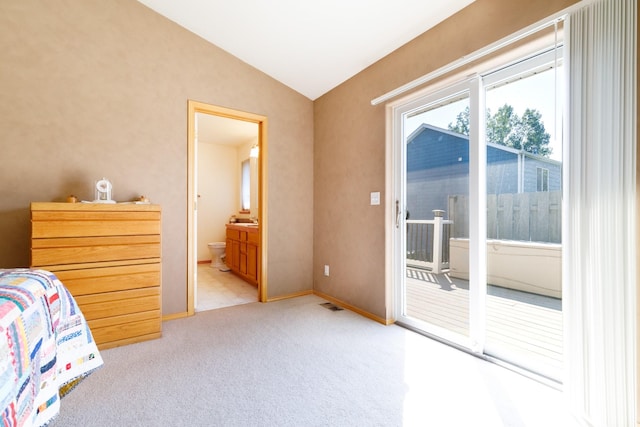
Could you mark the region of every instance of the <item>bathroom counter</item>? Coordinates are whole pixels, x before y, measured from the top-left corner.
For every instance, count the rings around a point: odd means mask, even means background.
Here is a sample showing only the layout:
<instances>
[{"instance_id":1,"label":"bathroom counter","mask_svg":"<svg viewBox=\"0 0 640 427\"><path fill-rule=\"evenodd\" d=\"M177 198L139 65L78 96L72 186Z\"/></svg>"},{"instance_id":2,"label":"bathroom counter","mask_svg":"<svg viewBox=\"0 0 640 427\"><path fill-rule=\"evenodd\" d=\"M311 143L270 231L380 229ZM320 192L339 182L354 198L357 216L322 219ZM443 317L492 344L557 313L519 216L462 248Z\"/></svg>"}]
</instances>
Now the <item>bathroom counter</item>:
<instances>
[{"instance_id":1,"label":"bathroom counter","mask_svg":"<svg viewBox=\"0 0 640 427\"><path fill-rule=\"evenodd\" d=\"M230 223L226 225L226 263L233 273L239 276L246 281L254 285L258 285L260 266L259 228L258 224L246 223Z\"/></svg>"},{"instance_id":2,"label":"bathroom counter","mask_svg":"<svg viewBox=\"0 0 640 427\"><path fill-rule=\"evenodd\" d=\"M230 223L226 224L227 229L231 229L241 231L245 231L251 233L257 233L259 229L259 228L258 224L250 223Z\"/></svg>"}]
</instances>

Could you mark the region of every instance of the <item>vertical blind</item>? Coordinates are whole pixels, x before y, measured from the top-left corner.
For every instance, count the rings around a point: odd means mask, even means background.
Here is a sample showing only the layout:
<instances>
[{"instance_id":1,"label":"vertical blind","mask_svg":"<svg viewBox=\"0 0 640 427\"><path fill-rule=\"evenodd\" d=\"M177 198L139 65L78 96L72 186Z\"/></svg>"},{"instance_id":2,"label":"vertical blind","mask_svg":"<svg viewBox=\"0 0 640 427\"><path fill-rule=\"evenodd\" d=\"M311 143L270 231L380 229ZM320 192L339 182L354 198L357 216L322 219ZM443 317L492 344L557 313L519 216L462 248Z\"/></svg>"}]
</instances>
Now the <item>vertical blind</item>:
<instances>
[{"instance_id":1,"label":"vertical blind","mask_svg":"<svg viewBox=\"0 0 640 427\"><path fill-rule=\"evenodd\" d=\"M636 426L636 204L636 0L594 0L568 16L568 116L567 135L569 143L565 155L565 176L566 184L564 242L565 326L565 391L573 411L594 426Z\"/></svg>"}]
</instances>

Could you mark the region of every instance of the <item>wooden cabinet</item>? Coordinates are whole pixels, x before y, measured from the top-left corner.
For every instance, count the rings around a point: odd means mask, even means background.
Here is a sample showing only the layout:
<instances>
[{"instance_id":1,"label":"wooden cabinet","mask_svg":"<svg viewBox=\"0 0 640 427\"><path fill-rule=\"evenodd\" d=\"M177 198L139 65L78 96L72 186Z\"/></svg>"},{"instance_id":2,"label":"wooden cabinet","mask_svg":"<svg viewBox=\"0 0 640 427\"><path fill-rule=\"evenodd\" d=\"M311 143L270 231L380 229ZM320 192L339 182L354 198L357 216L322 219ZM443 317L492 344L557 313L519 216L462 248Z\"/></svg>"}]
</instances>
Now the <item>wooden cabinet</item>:
<instances>
[{"instance_id":1,"label":"wooden cabinet","mask_svg":"<svg viewBox=\"0 0 640 427\"><path fill-rule=\"evenodd\" d=\"M226 232L226 261L227 265L233 272L254 285L258 285L259 269L259 236L258 227L254 226L245 226L228 224Z\"/></svg>"},{"instance_id":2,"label":"wooden cabinet","mask_svg":"<svg viewBox=\"0 0 640 427\"><path fill-rule=\"evenodd\" d=\"M103 349L161 337L161 208L157 205L135 204L48 203L31 203L32 238L31 243L31 266L54 272L74 297L87 320L99 348Z\"/></svg>"}]
</instances>

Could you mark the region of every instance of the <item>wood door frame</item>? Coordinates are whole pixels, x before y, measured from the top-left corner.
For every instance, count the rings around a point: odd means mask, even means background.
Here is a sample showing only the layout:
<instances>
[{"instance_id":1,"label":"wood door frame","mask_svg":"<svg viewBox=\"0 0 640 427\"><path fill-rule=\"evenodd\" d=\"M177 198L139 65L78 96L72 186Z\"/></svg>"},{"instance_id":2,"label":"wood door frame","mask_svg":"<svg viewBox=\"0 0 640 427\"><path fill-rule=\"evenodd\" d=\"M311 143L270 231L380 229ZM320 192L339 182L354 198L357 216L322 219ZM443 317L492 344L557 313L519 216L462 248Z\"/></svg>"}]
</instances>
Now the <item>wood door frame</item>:
<instances>
[{"instance_id":1,"label":"wood door frame","mask_svg":"<svg viewBox=\"0 0 640 427\"><path fill-rule=\"evenodd\" d=\"M255 114L191 100L188 100L188 152L187 225L187 312L189 316L195 315L195 279L194 274L196 266L196 249L194 245L194 238L196 199L195 189L196 179L195 175L196 155L195 145L196 133L195 121L196 113L201 113L250 122L258 124L258 144L259 148L258 167L258 199L259 245L258 298L260 302L267 302L267 214L267 208L266 203L267 197L267 172L266 168L267 162L267 117Z\"/></svg>"}]
</instances>

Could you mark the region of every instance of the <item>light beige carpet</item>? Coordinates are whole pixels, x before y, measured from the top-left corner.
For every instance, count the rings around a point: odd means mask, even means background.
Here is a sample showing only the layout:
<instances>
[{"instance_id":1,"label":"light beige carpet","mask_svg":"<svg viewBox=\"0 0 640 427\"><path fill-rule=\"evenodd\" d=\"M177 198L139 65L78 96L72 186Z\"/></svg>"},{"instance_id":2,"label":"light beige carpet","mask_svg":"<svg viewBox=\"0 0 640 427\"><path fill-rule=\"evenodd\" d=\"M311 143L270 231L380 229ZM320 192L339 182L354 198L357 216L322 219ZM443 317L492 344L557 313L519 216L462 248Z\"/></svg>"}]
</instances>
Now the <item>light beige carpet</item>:
<instances>
[{"instance_id":1,"label":"light beige carpet","mask_svg":"<svg viewBox=\"0 0 640 427\"><path fill-rule=\"evenodd\" d=\"M573 421L561 410L562 399L560 392L395 325L384 326L347 310L333 311L322 306L323 300L314 295L270 303L254 303L199 313L193 317L165 322L161 339L103 351L104 365L62 400L61 413L52 425L56 427L89 426L554 426L571 426Z\"/></svg>"}]
</instances>

